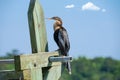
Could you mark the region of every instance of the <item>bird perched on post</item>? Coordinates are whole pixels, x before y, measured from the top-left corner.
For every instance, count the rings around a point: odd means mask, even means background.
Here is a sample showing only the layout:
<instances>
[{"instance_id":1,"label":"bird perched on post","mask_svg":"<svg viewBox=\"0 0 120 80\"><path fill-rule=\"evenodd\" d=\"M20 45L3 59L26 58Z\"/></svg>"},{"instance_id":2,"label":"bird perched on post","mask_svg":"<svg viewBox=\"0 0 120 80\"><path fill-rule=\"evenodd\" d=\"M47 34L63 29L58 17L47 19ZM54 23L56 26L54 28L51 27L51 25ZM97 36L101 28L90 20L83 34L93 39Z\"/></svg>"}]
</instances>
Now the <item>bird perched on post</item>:
<instances>
[{"instance_id":1,"label":"bird perched on post","mask_svg":"<svg viewBox=\"0 0 120 80\"><path fill-rule=\"evenodd\" d=\"M62 55L65 56L69 56L69 52L68 54L70 48L70 44L68 36L66 29L62 26L62 22L61 18L57 17L54 17L50 18L47 19L51 20L55 20L55 22L53 26L54 30L54 39L60 50ZM66 62L65 65L69 73L70 75L71 73L71 67L70 62Z\"/></svg>"}]
</instances>

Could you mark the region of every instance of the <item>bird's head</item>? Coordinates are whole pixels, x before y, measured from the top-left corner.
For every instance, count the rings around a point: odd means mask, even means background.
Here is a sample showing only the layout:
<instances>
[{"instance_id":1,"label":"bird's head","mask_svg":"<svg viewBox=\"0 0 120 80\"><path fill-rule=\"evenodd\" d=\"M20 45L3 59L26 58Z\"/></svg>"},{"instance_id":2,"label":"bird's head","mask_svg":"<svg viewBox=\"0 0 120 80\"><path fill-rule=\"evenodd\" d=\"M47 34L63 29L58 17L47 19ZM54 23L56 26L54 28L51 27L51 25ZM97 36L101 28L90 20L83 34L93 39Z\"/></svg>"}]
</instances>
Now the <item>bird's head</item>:
<instances>
[{"instance_id":1,"label":"bird's head","mask_svg":"<svg viewBox=\"0 0 120 80\"><path fill-rule=\"evenodd\" d=\"M47 19L51 20L55 20L57 24L62 24L62 19L60 17L54 16L55 17L47 18Z\"/></svg>"},{"instance_id":2,"label":"bird's head","mask_svg":"<svg viewBox=\"0 0 120 80\"><path fill-rule=\"evenodd\" d=\"M62 21L60 17L54 16L55 17L48 18L46 19L58 21Z\"/></svg>"},{"instance_id":3,"label":"bird's head","mask_svg":"<svg viewBox=\"0 0 120 80\"><path fill-rule=\"evenodd\" d=\"M60 18L56 16L54 17L50 18L56 21L62 21L61 18Z\"/></svg>"},{"instance_id":4,"label":"bird's head","mask_svg":"<svg viewBox=\"0 0 120 80\"><path fill-rule=\"evenodd\" d=\"M62 19L56 16L55 17L47 18L49 20L55 20L54 26L62 26Z\"/></svg>"}]
</instances>

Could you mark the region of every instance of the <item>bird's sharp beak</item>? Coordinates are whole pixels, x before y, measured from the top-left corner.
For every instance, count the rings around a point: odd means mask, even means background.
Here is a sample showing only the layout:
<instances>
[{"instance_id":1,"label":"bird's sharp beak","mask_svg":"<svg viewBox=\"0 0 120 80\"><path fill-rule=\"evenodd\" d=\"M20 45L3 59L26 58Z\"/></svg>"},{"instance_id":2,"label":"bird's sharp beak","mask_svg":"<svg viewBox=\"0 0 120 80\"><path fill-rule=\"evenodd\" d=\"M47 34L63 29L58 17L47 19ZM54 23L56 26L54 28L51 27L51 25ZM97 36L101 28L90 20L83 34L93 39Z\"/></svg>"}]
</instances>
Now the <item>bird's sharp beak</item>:
<instances>
[{"instance_id":1,"label":"bird's sharp beak","mask_svg":"<svg viewBox=\"0 0 120 80\"><path fill-rule=\"evenodd\" d=\"M46 18L44 19L52 20L52 18Z\"/></svg>"}]
</instances>

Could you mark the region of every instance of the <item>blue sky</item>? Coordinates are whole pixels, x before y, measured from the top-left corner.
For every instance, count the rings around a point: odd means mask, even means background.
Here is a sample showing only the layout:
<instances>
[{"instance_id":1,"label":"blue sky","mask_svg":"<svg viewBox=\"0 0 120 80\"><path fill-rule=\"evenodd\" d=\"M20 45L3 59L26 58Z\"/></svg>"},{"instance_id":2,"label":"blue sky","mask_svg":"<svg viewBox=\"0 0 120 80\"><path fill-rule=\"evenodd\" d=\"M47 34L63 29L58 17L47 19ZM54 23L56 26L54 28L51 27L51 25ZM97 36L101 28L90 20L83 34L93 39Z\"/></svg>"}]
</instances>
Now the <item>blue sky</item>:
<instances>
[{"instance_id":1,"label":"blue sky","mask_svg":"<svg viewBox=\"0 0 120 80\"><path fill-rule=\"evenodd\" d=\"M71 44L71 48L69 54L74 57L83 56L90 58L101 56L106 57L112 57L116 59L120 59L120 35L119 37L120 31L120 4L119 6L120 0L51 0L40 0L40 2L44 10L44 15L46 18L54 16L58 16L62 18L63 22L63 26L67 29L69 36ZM17 49L21 51L19 52L26 53L31 53L31 49L29 33L29 29L28 25L27 14L29 3L30 0L11 0L13 1L7 0L1 0L0 3L0 25L1 23L0 30L0 55L4 55L7 52L11 51L13 49ZM53 25L54 21L45 20L49 45L49 50L52 51L57 49L58 48L56 44L53 39Z\"/></svg>"}]
</instances>

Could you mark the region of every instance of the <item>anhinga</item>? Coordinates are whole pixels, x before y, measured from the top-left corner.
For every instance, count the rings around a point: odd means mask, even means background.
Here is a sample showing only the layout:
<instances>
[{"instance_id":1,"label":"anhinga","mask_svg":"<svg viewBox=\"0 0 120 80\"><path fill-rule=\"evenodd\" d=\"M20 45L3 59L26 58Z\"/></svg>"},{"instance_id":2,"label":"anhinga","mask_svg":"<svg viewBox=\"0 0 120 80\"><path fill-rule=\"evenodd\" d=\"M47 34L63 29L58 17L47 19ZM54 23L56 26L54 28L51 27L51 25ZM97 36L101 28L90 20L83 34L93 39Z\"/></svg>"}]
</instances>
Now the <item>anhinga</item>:
<instances>
[{"instance_id":1,"label":"anhinga","mask_svg":"<svg viewBox=\"0 0 120 80\"><path fill-rule=\"evenodd\" d=\"M65 56L69 56L69 52L68 54L70 48L70 44L68 36L66 29L62 26L62 22L61 18L57 17L53 17L51 18L47 18L51 20L55 20L55 22L53 26L54 28L54 39L58 46L60 50L62 55ZM71 69L70 62L66 62L65 65L69 73L70 75L71 73Z\"/></svg>"}]
</instances>

